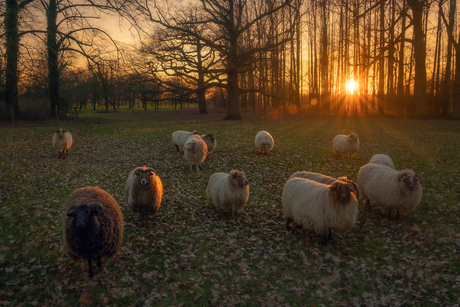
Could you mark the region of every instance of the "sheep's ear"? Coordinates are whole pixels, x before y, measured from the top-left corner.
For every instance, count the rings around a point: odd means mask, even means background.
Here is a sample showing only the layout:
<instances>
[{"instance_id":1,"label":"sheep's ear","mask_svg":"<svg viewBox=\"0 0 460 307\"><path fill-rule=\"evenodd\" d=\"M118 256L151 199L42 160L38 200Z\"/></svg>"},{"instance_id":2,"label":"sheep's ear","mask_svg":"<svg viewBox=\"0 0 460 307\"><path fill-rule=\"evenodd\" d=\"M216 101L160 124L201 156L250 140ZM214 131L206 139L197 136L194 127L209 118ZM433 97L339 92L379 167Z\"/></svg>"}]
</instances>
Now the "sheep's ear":
<instances>
[{"instance_id":1,"label":"sheep's ear","mask_svg":"<svg viewBox=\"0 0 460 307\"><path fill-rule=\"evenodd\" d=\"M79 204L75 203L77 204L72 205L70 209L68 210L67 215L67 216L71 217L75 216L75 211L79 206Z\"/></svg>"},{"instance_id":2,"label":"sheep's ear","mask_svg":"<svg viewBox=\"0 0 460 307\"><path fill-rule=\"evenodd\" d=\"M398 176L398 181L402 181L406 179L407 177L406 173L400 173Z\"/></svg>"},{"instance_id":3,"label":"sheep's ear","mask_svg":"<svg viewBox=\"0 0 460 307\"><path fill-rule=\"evenodd\" d=\"M156 171L152 168L147 168L146 171L150 173L149 174L153 176L154 175L156 175Z\"/></svg>"},{"instance_id":4,"label":"sheep's ear","mask_svg":"<svg viewBox=\"0 0 460 307\"><path fill-rule=\"evenodd\" d=\"M96 202L93 202L86 205L90 208L91 212L95 215L98 215L102 209L102 205L100 203Z\"/></svg>"},{"instance_id":5,"label":"sheep's ear","mask_svg":"<svg viewBox=\"0 0 460 307\"><path fill-rule=\"evenodd\" d=\"M417 181L421 181L421 179L419 175L417 174L415 174L415 180Z\"/></svg>"},{"instance_id":6,"label":"sheep's ear","mask_svg":"<svg viewBox=\"0 0 460 307\"><path fill-rule=\"evenodd\" d=\"M338 181L334 181L336 182L332 183L330 187L328 188L332 190L337 190L337 188L340 183Z\"/></svg>"},{"instance_id":7,"label":"sheep's ear","mask_svg":"<svg viewBox=\"0 0 460 307\"><path fill-rule=\"evenodd\" d=\"M54 132L59 133L59 129L58 129Z\"/></svg>"},{"instance_id":8,"label":"sheep's ear","mask_svg":"<svg viewBox=\"0 0 460 307\"><path fill-rule=\"evenodd\" d=\"M62 130L63 133L67 133L67 131L66 130Z\"/></svg>"},{"instance_id":9,"label":"sheep's ear","mask_svg":"<svg viewBox=\"0 0 460 307\"><path fill-rule=\"evenodd\" d=\"M235 170L232 170L228 173L231 175L235 178L237 178L238 174L239 173Z\"/></svg>"},{"instance_id":10,"label":"sheep's ear","mask_svg":"<svg viewBox=\"0 0 460 307\"><path fill-rule=\"evenodd\" d=\"M357 190L357 185L353 182L348 182L347 185L351 193L352 192L356 194L354 195L358 195Z\"/></svg>"},{"instance_id":11,"label":"sheep's ear","mask_svg":"<svg viewBox=\"0 0 460 307\"><path fill-rule=\"evenodd\" d=\"M137 168L134 173L134 175L138 176L140 172L139 168L138 170Z\"/></svg>"}]
</instances>

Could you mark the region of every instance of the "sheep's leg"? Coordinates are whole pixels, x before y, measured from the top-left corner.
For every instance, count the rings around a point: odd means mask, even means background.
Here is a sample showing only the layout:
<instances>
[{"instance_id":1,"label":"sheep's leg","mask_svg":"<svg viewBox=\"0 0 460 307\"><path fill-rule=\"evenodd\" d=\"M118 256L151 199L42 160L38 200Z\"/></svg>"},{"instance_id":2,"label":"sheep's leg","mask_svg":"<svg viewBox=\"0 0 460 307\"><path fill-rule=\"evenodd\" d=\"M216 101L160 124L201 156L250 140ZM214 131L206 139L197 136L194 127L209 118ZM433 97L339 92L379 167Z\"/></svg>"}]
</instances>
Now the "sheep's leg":
<instances>
[{"instance_id":1,"label":"sheep's leg","mask_svg":"<svg viewBox=\"0 0 460 307\"><path fill-rule=\"evenodd\" d=\"M89 268L88 269L89 276L91 279L94 275L94 272L92 268L92 259L90 258L88 258L88 264Z\"/></svg>"},{"instance_id":2,"label":"sheep's leg","mask_svg":"<svg viewBox=\"0 0 460 307\"><path fill-rule=\"evenodd\" d=\"M331 238L331 230L329 227L328 232L328 240L332 239Z\"/></svg>"},{"instance_id":3,"label":"sheep's leg","mask_svg":"<svg viewBox=\"0 0 460 307\"><path fill-rule=\"evenodd\" d=\"M190 161L190 171L193 171L192 164Z\"/></svg>"},{"instance_id":4,"label":"sheep's leg","mask_svg":"<svg viewBox=\"0 0 460 307\"><path fill-rule=\"evenodd\" d=\"M197 172L201 171L199 169L199 164L198 163L196 164L197 168Z\"/></svg>"},{"instance_id":5,"label":"sheep's leg","mask_svg":"<svg viewBox=\"0 0 460 307\"><path fill-rule=\"evenodd\" d=\"M178 154L179 152L179 146L175 145L174 145L176 147Z\"/></svg>"},{"instance_id":6,"label":"sheep's leg","mask_svg":"<svg viewBox=\"0 0 460 307\"><path fill-rule=\"evenodd\" d=\"M288 217L286 220L286 230L289 231L290 229L290 225L293 221L294 220Z\"/></svg>"},{"instance_id":7,"label":"sheep's leg","mask_svg":"<svg viewBox=\"0 0 460 307\"><path fill-rule=\"evenodd\" d=\"M399 220L399 210L397 209L396 211L397 215L396 216L396 220Z\"/></svg>"},{"instance_id":8,"label":"sheep's leg","mask_svg":"<svg viewBox=\"0 0 460 307\"><path fill-rule=\"evenodd\" d=\"M388 220L391 221L391 210L389 210Z\"/></svg>"},{"instance_id":9,"label":"sheep's leg","mask_svg":"<svg viewBox=\"0 0 460 307\"><path fill-rule=\"evenodd\" d=\"M365 201L365 206L368 210L369 212L370 210L370 200L367 198Z\"/></svg>"},{"instance_id":10,"label":"sheep's leg","mask_svg":"<svg viewBox=\"0 0 460 307\"><path fill-rule=\"evenodd\" d=\"M68 156L68 149L66 149L66 156Z\"/></svg>"},{"instance_id":11,"label":"sheep's leg","mask_svg":"<svg viewBox=\"0 0 460 307\"><path fill-rule=\"evenodd\" d=\"M102 267L102 258L99 258L98 262L97 263L97 267L100 268Z\"/></svg>"},{"instance_id":12,"label":"sheep's leg","mask_svg":"<svg viewBox=\"0 0 460 307\"><path fill-rule=\"evenodd\" d=\"M327 246L328 239L328 235L326 234L324 234L323 237L323 245L326 246Z\"/></svg>"}]
</instances>

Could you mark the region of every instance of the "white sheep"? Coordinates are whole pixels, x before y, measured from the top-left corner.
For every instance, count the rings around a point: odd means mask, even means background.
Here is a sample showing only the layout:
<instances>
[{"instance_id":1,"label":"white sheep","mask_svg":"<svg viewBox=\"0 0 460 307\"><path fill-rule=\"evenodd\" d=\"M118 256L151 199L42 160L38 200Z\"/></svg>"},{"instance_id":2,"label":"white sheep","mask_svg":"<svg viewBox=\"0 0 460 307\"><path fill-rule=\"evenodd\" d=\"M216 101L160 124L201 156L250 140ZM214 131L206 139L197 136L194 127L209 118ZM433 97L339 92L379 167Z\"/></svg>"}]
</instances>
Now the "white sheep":
<instances>
[{"instance_id":1,"label":"white sheep","mask_svg":"<svg viewBox=\"0 0 460 307\"><path fill-rule=\"evenodd\" d=\"M330 185L323 184L307 179L296 177L287 181L283 189L282 196L282 204L287 230L289 230L289 226L294 220L296 224L302 225L309 230L313 230L319 234L323 234L323 244L326 245L331 236L331 228L340 233L344 233L353 227L356 221L356 217L358 212L358 204L353 187L349 184L339 180Z\"/></svg>"},{"instance_id":2,"label":"white sheep","mask_svg":"<svg viewBox=\"0 0 460 307\"><path fill-rule=\"evenodd\" d=\"M372 156L369 162L370 163L374 163L384 165L389 167L393 169L395 169L395 167L392 160L388 155L382 154L376 154Z\"/></svg>"},{"instance_id":3,"label":"white sheep","mask_svg":"<svg viewBox=\"0 0 460 307\"><path fill-rule=\"evenodd\" d=\"M210 177L206 190L206 194L207 200L215 205L220 210L236 214L243 209L249 198L249 183L244 173L236 170L231 170L228 174L223 172L215 173Z\"/></svg>"},{"instance_id":4,"label":"white sheep","mask_svg":"<svg viewBox=\"0 0 460 307\"><path fill-rule=\"evenodd\" d=\"M267 153L273 149L274 145L274 141L271 135L266 131L260 131L256 134L255 141L255 147L260 151L263 153Z\"/></svg>"},{"instance_id":5,"label":"white sheep","mask_svg":"<svg viewBox=\"0 0 460 307\"><path fill-rule=\"evenodd\" d=\"M359 149L359 141L358 136L354 133L350 133L352 134L344 135L338 135L334 138L333 143L333 149L334 153L351 155L352 154L356 153Z\"/></svg>"},{"instance_id":6,"label":"white sheep","mask_svg":"<svg viewBox=\"0 0 460 307\"><path fill-rule=\"evenodd\" d=\"M187 140L184 145L184 157L190 164L190 170L192 170L192 163L195 163L197 167L197 171L199 171L199 164L205 160L208 152L206 143L201 139L199 135L191 135Z\"/></svg>"},{"instance_id":7,"label":"white sheep","mask_svg":"<svg viewBox=\"0 0 460 307\"><path fill-rule=\"evenodd\" d=\"M388 212L389 220L391 219L391 211L396 210L398 219L400 212L403 216L418 206L421 200L422 194L422 188L419 176L409 169L398 171L383 165L371 163L363 166L359 170L357 182L359 188L359 192L362 198L366 200L365 204L369 209L370 203L375 203L380 205L384 212Z\"/></svg>"},{"instance_id":8,"label":"white sheep","mask_svg":"<svg viewBox=\"0 0 460 307\"><path fill-rule=\"evenodd\" d=\"M356 197L359 198L358 188L356 183L344 176L336 178L328 176L318 173L302 171L298 171L300 172L296 172L289 177L289 179L297 177L301 178L308 179L324 184L330 185L334 183L335 181L339 180L350 184L355 192L356 192Z\"/></svg>"},{"instance_id":9,"label":"white sheep","mask_svg":"<svg viewBox=\"0 0 460 307\"><path fill-rule=\"evenodd\" d=\"M125 198L129 208L134 212L139 212L142 218L145 220L149 214L155 215L159 209L163 194L163 186L161 180L152 168L143 166L145 167L138 167L134 169L129 173L125 186Z\"/></svg>"},{"instance_id":10,"label":"white sheep","mask_svg":"<svg viewBox=\"0 0 460 307\"><path fill-rule=\"evenodd\" d=\"M187 131L176 131L172 133L172 142L175 147L176 147L178 153L180 147L183 147L189 136L194 135L198 135L198 132L195 130L191 132Z\"/></svg>"},{"instance_id":11,"label":"white sheep","mask_svg":"<svg viewBox=\"0 0 460 307\"><path fill-rule=\"evenodd\" d=\"M53 136L53 147L58 150L58 158L60 159L62 154L62 158L65 159L66 154L68 157L68 151L71 147L73 142L73 139L71 133L63 129L60 129L56 130Z\"/></svg>"},{"instance_id":12,"label":"white sheep","mask_svg":"<svg viewBox=\"0 0 460 307\"><path fill-rule=\"evenodd\" d=\"M214 150L217 146L217 142L214 134L205 134L200 136L202 140L206 143L208 151L207 157L208 156L214 151Z\"/></svg>"}]
</instances>

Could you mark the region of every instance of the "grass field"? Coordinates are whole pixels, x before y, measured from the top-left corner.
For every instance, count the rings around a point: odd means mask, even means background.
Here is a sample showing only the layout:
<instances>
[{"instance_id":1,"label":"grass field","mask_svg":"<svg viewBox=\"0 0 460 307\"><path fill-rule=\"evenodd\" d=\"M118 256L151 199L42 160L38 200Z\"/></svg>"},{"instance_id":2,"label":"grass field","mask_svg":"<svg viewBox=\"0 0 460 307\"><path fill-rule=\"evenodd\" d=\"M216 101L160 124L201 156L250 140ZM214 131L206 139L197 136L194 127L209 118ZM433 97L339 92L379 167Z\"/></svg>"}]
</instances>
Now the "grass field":
<instances>
[{"instance_id":1,"label":"grass field","mask_svg":"<svg viewBox=\"0 0 460 307\"><path fill-rule=\"evenodd\" d=\"M205 306L230 306L234 305L267 306L395 306L399 305L438 306L459 305L460 288L460 122L456 121L347 117L255 116L246 112L244 121L222 121L224 114L197 115L195 110L174 111L161 109L157 112L123 111L108 114L86 111L75 121L0 123L0 306L108 305L113 306ZM280 198L284 184L293 171L302 170L322 173L332 176L346 176L356 181L359 168L376 152L391 155L397 169L410 168L421 175L424 194L420 206L403 219L391 222L374 206L369 213L361 203L356 226L343 236L334 235L327 247L322 245L322 236L312 233L307 235L299 229L286 233ZM124 235L122 247L114 258L107 259L92 280L87 277L87 261L76 266L64 252L62 234L63 206L72 191L83 186L100 186L118 201L124 217ZM154 167L163 182L165 194L158 214L144 225L137 214L128 211L123 190L129 170L142 165ZM244 171L250 183L250 199L237 220L215 210L206 202L205 189L209 178L213 173L233 169ZM212 157L204 162L201 172L191 172L183 156L177 154L170 141L173 130L193 130L216 135L218 146ZM338 157L331 152L334 135L357 132L362 146L356 156ZM52 145L52 135L57 128L67 129L75 138L67 160L58 160ZM254 149L254 136L258 130L268 130L275 140L274 150L265 156Z\"/></svg>"}]
</instances>

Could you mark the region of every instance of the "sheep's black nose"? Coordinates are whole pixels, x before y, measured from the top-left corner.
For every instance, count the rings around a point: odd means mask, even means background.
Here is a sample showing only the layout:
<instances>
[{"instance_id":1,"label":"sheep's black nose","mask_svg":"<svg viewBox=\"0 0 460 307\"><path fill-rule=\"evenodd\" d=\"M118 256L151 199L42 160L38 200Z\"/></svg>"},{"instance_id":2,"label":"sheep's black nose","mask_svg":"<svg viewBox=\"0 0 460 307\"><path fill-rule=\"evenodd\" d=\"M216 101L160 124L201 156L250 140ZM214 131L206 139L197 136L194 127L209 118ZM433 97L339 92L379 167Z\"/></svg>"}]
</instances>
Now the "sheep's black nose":
<instances>
[{"instance_id":1,"label":"sheep's black nose","mask_svg":"<svg viewBox=\"0 0 460 307\"><path fill-rule=\"evenodd\" d=\"M141 185L146 185L147 183L148 182L144 179L140 181Z\"/></svg>"},{"instance_id":2,"label":"sheep's black nose","mask_svg":"<svg viewBox=\"0 0 460 307\"><path fill-rule=\"evenodd\" d=\"M78 229L79 228L84 228L85 227L85 223L82 221L77 221L76 225Z\"/></svg>"},{"instance_id":3,"label":"sheep's black nose","mask_svg":"<svg viewBox=\"0 0 460 307\"><path fill-rule=\"evenodd\" d=\"M342 202L346 202L347 200L347 196L344 194L342 194L340 198L341 203Z\"/></svg>"}]
</instances>

